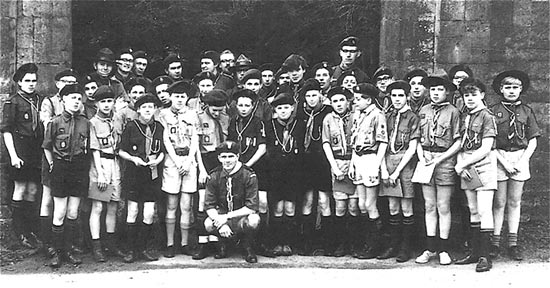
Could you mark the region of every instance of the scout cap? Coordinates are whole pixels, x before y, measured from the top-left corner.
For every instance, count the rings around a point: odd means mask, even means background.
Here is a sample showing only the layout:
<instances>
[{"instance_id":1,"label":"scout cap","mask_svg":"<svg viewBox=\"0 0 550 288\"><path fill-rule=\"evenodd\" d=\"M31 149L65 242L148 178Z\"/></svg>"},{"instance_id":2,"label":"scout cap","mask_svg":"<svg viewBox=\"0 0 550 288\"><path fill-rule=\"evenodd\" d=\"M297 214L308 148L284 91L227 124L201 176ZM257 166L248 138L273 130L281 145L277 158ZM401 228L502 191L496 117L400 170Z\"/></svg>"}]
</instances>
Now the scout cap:
<instances>
[{"instance_id":1,"label":"scout cap","mask_svg":"<svg viewBox=\"0 0 550 288\"><path fill-rule=\"evenodd\" d=\"M249 98L251 99L253 103L258 99L258 95L252 91L248 89L240 89L235 92L232 97L233 97L233 99L237 100L240 98Z\"/></svg>"},{"instance_id":2,"label":"scout cap","mask_svg":"<svg viewBox=\"0 0 550 288\"><path fill-rule=\"evenodd\" d=\"M215 63L213 64L218 65L220 61L220 53L219 53L216 51L211 50L207 50L202 53L201 52L200 59L210 59Z\"/></svg>"},{"instance_id":3,"label":"scout cap","mask_svg":"<svg viewBox=\"0 0 550 288\"><path fill-rule=\"evenodd\" d=\"M154 89L155 88L159 85L164 84L169 84L169 85L173 83L174 82L170 77L165 75L160 75L162 76L159 76L152 81L152 85Z\"/></svg>"},{"instance_id":4,"label":"scout cap","mask_svg":"<svg viewBox=\"0 0 550 288\"><path fill-rule=\"evenodd\" d=\"M343 95L349 100L353 98L353 94L347 89L340 86L335 86L337 87L331 88L328 92L328 93L327 97L330 99L335 95Z\"/></svg>"},{"instance_id":5,"label":"scout cap","mask_svg":"<svg viewBox=\"0 0 550 288\"><path fill-rule=\"evenodd\" d=\"M137 109L142 105L146 103L152 103L156 105L158 107L162 106L162 104L159 98L154 95L150 93L146 93L146 94L138 98L133 106Z\"/></svg>"},{"instance_id":6,"label":"scout cap","mask_svg":"<svg viewBox=\"0 0 550 288\"><path fill-rule=\"evenodd\" d=\"M12 79L16 82L18 82L28 73L37 73L38 69L38 67L33 63L26 63L19 67L15 73L14 74Z\"/></svg>"},{"instance_id":7,"label":"scout cap","mask_svg":"<svg viewBox=\"0 0 550 288\"><path fill-rule=\"evenodd\" d=\"M446 78L433 76L431 76L424 78L421 82L421 84L427 88L443 85L447 90L452 91L456 91L457 87L450 81Z\"/></svg>"},{"instance_id":8,"label":"scout cap","mask_svg":"<svg viewBox=\"0 0 550 288\"><path fill-rule=\"evenodd\" d=\"M275 97L275 99L271 102L271 106L276 107L280 105L284 105L286 104L293 105L295 102L294 98L292 93L284 92L279 94Z\"/></svg>"},{"instance_id":9,"label":"scout cap","mask_svg":"<svg viewBox=\"0 0 550 288\"><path fill-rule=\"evenodd\" d=\"M236 142L227 140L220 144L216 149L216 151L218 155L222 153L232 153L238 155L239 155L240 151L240 146Z\"/></svg>"},{"instance_id":10,"label":"scout cap","mask_svg":"<svg viewBox=\"0 0 550 288\"><path fill-rule=\"evenodd\" d=\"M337 86L341 86L344 80L347 76L354 76L356 79L357 81L357 78L355 70L347 70L340 75L337 80Z\"/></svg>"},{"instance_id":11,"label":"scout cap","mask_svg":"<svg viewBox=\"0 0 550 288\"><path fill-rule=\"evenodd\" d=\"M330 76L332 76L333 72L331 68L329 63L327 61L323 61L323 62L318 63L313 66L312 70L313 76L315 76L316 71L320 69L326 69L329 73Z\"/></svg>"},{"instance_id":12,"label":"scout cap","mask_svg":"<svg viewBox=\"0 0 550 288\"><path fill-rule=\"evenodd\" d=\"M267 70L269 71L276 72L275 65L272 63L266 63L262 64L259 68L260 71L262 72Z\"/></svg>"},{"instance_id":13,"label":"scout cap","mask_svg":"<svg viewBox=\"0 0 550 288\"><path fill-rule=\"evenodd\" d=\"M411 87L408 82L402 80L398 80L387 86L386 90L389 94L394 89L402 89L404 90L406 95L408 95L410 91Z\"/></svg>"},{"instance_id":14,"label":"scout cap","mask_svg":"<svg viewBox=\"0 0 550 288\"><path fill-rule=\"evenodd\" d=\"M91 74L87 75L81 79L81 85L84 86L88 84L93 82L98 83L99 83L99 80L94 76L98 74Z\"/></svg>"},{"instance_id":15,"label":"scout cap","mask_svg":"<svg viewBox=\"0 0 550 288\"><path fill-rule=\"evenodd\" d=\"M61 78L69 76L78 79L78 75L75 70L71 68L72 69L67 69L59 72L54 76L55 81L59 81Z\"/></svg>"},{"instance_id":16,"label":"scout cap","mask_svg":"<svg viewBox=\"0 0 550 288\"><path fill-rule=\"evenodd\" d=\"M512 77L518 79L522 82L522 93L525 93L529 87L530 83L530 81L529 77L525 72L517 70L510 70L502 72L495 77L492 84L493 90L499 95L503 95L500 91L502 80L508 77Z\"/></svg>"},{"instance_id":17,"label":"scout cap","mask_svg":"<svg viewBox=\"0 0 550 288\"><path fill-rule=\"evenodd\" d=\"M203 102L206 104L210 106L219 107L225 106L227 102L228 98L228 96L225 91L218 89L213 89L213 90L205 94L203 98Z\"/></svg>"},{"instance_id":18,"label":"scout cap","mask_svg":"<svg viewBox=\"0 0 550 288\"><path fill-rule=\"evenodd\" d=\"M199 84L199 82L205 79L210 79L214 83L216 79L216 75L215 75L212 73L207 71L203 71L195 75L192 80L195 84Z\"/></svg>"},{"instance_id":19,"label":"scout cap","mask_svg":"<svg viewBox=\"0 0 550 288\"><path fill-rule=\"evenodd\" d=\"M61 90L59 94L60 94L61 97L71 94L75 93L83 95L83 92L79 84L69 84L69 85L65 85Z\"/></svg>"},{"instance_id":20,"label":"scout cap","mask_svg":"<svg viewBox=\"0 0 550 288\"><path fill-rule=\"evenodd\" d=\"M410 82L411 79L419 76L423 78L428 77L428 75L426 71L422 69L418 68L410 71L407 73L403 80Z\"/></svg>"},{"instance_id":21,"label":"scout cap","mask_svg":"<svg viewBox=\"0 0 550 288\"><path fill-rule=\"evenodd\" d=\"M97 101L110 98L114 99L115 97L115 95L111 87L107 85L103 85L99 87L98 88L95 92L94 91L93 98L96 102Z\"/></svg>"},{"instance_id":22,"label":"scout cap","mask_svg":"<svg viewBox=\"0 0 550 288\"><path fill-rule=\"evenodd\" d=\"M96 55L95 63L96 62L105 62L110 64L114 64L115 60L115 56L112 50L108 48L101 48Z\"/></svg>"},{"instance_id":23,"label":"scout cap","mask_svg":"<svg viewBox=\"0 0 550 288\"><path fill-rule=\"evenodd\" d=\"M467 65L463 64L459 64L454 66L449 70L449 78L452 79L453 79L455 75L458 71L462 71L466 72L469 76L470 77L474 77L473 72Z\"/></svg>"},{"instance_id":24,"label":"scout cap","mask_svg":"<svg viewBox=\"0 0 550 288\"><path fill-rule=\"evenodd\" d=\"M353 88L353 92L356 93L357 93L373 98L373 97L377 97L379 93L379 91L377 87L369 83L359 83L358 85Z\"/></svg>"},{"instance_id":25,"label":"scout cap","mask_svg":"<svg viewBox=\"0 0 550 288\"><path fill-rule=\"evenodd\" d=\"M321 89L320 83L315 79L314 78L310 78L305 81L300 91L301 91L301 94L305 95L306 92L312 90L316 90L320 91Z\"/></svg>"},{"instance_id":26,"label":"scout cap","mask_svg":"<svg viewBox=\"0 0 550 288\"><path fill-rule=\"evenodd\" d=\"M234 72L240 70L246 70L252 68L254 68L254 66L249 58L243 54L239 55L235 62L234 66L229 67L230 72Z\"/></svg>"},{"instance_id":27,"label":"scout cap","mask_svg":"<svg viewBox=\"0 0 550 288\"><path fill-rule=\"evenodd\" d=\"M140 51L136 51L133 53L132 54L135 60L136 59L142 58L148 60L149 60L148 55L145 51L139 50Z\"/></svg>"},{"instance_id":28,"label":"scout cap","mask_svg":"<svg viewBox=\"0 0 550 288\"><path fill-rule=\"evenodd\" d=\"M141 77L134 77L124 84L124 87L126 91L131 91L131 89L135 86L139 85L144 87L146 91L149 91L150 89L148 81L145 78Z\"/></svg>"},{"instance_id":29,"label":"scout cap","mask_svg":"<svg viewBox=\"0 0 550 288\"><path fill-rule=\"evenodd\" d=\"M260 70L256 69L250 69L246 71L241 82L245 84L247 80L252 79L256 79L261 80L261 74Z\"/></svg>"},{"instance_id":30,"label":"scout cap","mask_svg":"<svg viewBox=\"0 0 550 288\"><path fill-rule=\"evenodd\" d=\"M349 36L345 38L339 43L339 47L340 49L344 46L358 46L359 39L357 37L353 36Z\"/></svg>"},{"instance_id":31,"label":"scout cap","mask_svg":"<svg viewBox=\"0 0 550 288\"><path fill-rule=\"evenodd\" d=\"M133 55L131 56L134 57L133 54L133 49L129 48L124 48L119 51L118 57L119 59L122 55L127 54Z\"/></svg>"},{"instance_id":32,"label":"scout cap","mask_svg":"<svg viewBox=\"0 0 550 288\"><path fill-rule=\"evenodd\" d=\"M393 77L393 73L391 69L385 66L381 66L374 72L373 77L373 81L377 81L377 77L384 75L389 75L387 76Z\"/></svg>"},{"instance_id":33,"label":"scout cap","mask_svg":"<svg viewBox=\"0 0 550 288\"><path fill-rule=\"evenodd\" d=\"M305 58L297 54L292 54L286 58L282 65L282 70L286 72L291 71L299 70L300 66L304 69L308 68L306 59Z\"/></svg>"},{"instance_id":34,"label":"scout cap","mask_svg":"<svg viewBox=\"0 0 550 288\"><path fill-rule=\"evenodd\" d=\"M176 62L182 63L183 66L183 59L177 54L172 54L174 53L170 54L163 60L164 68L167 69L170 64Z\"/></svg>"},{"instance_id":35,"label":"scout cap","mask_svg":"<svg viewBox=\"0 0 550 288\"><path fill-rule=\"evenodd\" d=\"M182 80L173 83L167 88L167 92L171 94L174 93L181 94L185 93L189 96L191 96L190 93L192 90L192 84L187 80Z\"/></svg>"}]
</instances>

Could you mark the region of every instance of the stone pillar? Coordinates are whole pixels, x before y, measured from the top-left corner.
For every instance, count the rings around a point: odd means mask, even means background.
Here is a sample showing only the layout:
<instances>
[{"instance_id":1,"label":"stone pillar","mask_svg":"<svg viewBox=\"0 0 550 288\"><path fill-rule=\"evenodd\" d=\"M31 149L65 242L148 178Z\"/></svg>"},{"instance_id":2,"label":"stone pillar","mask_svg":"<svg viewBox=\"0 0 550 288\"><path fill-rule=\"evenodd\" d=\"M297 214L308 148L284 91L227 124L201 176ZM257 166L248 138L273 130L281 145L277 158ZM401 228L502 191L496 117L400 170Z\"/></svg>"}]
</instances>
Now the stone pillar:
<instances>
[{"instance_id":1,"label":"stone pillar","mask_svg":"<svg viewBox=\"0 0 550 288\"><path fill-rule=\"evenodd\" d=\"M16 90L11 79L17 67L25 63L32 62L36 63L39 68L38 77L38 93L46 96L55 93L54 75L60 70L70 66L72 59L72 27L71 0L1 0L0 6L0 107L3 107L3 102L9 94ZM7 177L6 171L9 164L9 157L1 139L0 156L0 219L5 213L5 208L8 203L11 192L11 185Z\"/></svg>"}]
</instances>

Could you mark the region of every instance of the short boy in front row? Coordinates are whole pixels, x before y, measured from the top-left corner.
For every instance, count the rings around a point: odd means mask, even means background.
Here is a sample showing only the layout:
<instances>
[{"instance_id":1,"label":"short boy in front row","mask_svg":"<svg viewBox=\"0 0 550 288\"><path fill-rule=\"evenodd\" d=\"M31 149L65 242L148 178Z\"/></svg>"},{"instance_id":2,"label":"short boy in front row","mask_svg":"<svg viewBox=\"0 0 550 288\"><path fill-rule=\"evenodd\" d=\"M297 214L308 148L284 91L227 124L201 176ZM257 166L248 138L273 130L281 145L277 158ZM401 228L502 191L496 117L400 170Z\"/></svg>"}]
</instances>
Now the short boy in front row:
<instances>
[{"instance_id":1,"label":"short boy in front row","mask_svg":"<svg viewBox=\"0 0 550 288\"><path fill-rule=\"evenodd\" d=\"M128 201L127 206L127 238L128 252L123 261L130 263L136 260L136 250L146 261L155 261L159 258L150 251L148 243L153 237L153 218L155 207L155 203L160 193L161 186L160 175L162 171L160 165L164 158L165 151L163 137L164 129L161 123L157 122L153 116L157 109L162 104L158 98L150 93L147 93L135 102L135 107L138 114L138 118L128 123L123 131L119 148L119 156L127 161L122 182L122 188L126 192ZM136 222L141 204L142 204L143 223L140 227Z\"/></svg>"},{"instance_id":2,"label":"short boy in front row","mask_svg":"<svg viewBox=\"0 0 550 288\"><path fill-rule=\"evenodd\" d=\"M218 160L222 163L210 173L206 184L205 209L208 216L204 224L207 231L226 239L239 237L245 253L244 257L247 263L257 263L257 258L253 249L253 245L254 235L260 224L260 218L258 214L258 183L257 178L253 170L239 161L240 149L237 143L232 141L226 141L217 147Z\"/></svg>"},{"instance_id":3,"label":"short boy in front row","mask_svg":"<svg viewBox=\"0 0 550 288\"><path fill-rule=\"evenodd\" d=\"M496 157L493 151L495 138L497 131L496 123L492 114L484 104L485 92L485 86L480 80L473 78L467 78L461 82L459 91L462 95L466 113L462 114L462 120L461 131L462 135L460 151L458 155L455 170L461 178L461 187L465 192L470 212L470 230L472 234L472 253L457 261L456 264L468 264L477 262L476 272L490 271L492 264L489 255L489 238L494 228L492 208L494 192L497 188L497 169ZM481 186L476 188L467 186L467 182L475 177L481 182Z\"/></svg>"},{"instance_id":4,"label":"short boy in front row","mask_svg":"<svg viewBox=\"0 0 550 288\"><path fill-rule=\"evenodd\" d=\"M370 242L367 250L358 258L369 259L376 257L380 253L381 243L381 234L382 222L377 207L377 203L380 167L387 148L388 139L386 127L386 119L382 111L376 106L375 101L378 94L378 90L373 84L362 83L354 88L354 102L356 109L353 121L352 132L352 145L353 149L350 168L348 174L355 184L359 198L358 205L361 213L360 217L362 222L361 227L368 227L369 238Z\"/></svg>"},{"instance_id":5,"label":"short boy in front row","mask_svg":"<svg viewBox=\"0 0 550 288\"><path fill-rule=\"evenodd\" d=\"M503 97L501 101L490 108L496 119L498 133L496 139L496 144L498 165L497 172L498 189L494 197L493 212L495 225L494 234L491 240L491 255L494 257L498 256L500 248L501 232L504 220L504 211L507 207L508 241L509 255L511 259L519 261L523 258L517 242L520 219L521 199L525 182L530 178L530 172L529 161L537 146L537 138L541 136L541 131L539 127L533 109L520 101L522 97L529 87L529 78L526 73L516 70L501 72L494 80L492 86L494 91Z\"/></svg>"},{"instance_id":6,"label":"short boy in front row","mask_svg":"<svg viewBox=\"0 0 550 288\"><path fill-rule=\"evenodd\" d=\"M381 176L384 182L379 195L388 197L390 216L389 220L390 228L390 246L381 254L376 259L386 259L396 257L396 262L407 262L410 258L410 251L411 239L414 229L413 200L415 192L411 181L416 161L412 160L416 152L417 143L420 136L420 123L419 118L412 110L407 101L411 86L405 81L399 80L390 84L387 88L394 109L387 116L389 147L382 165Z\"/></svg>"},{"instance_id":7,"label":"short boy in front row","mask_svg":"<svg viewBox=\"0 0 550 288\"><path fill-rule=\"evenodd\" d=\"M78 209L81 198L88 190L89 181L90 155L89 151L90 147L90 122L79 112L82 102L83 92L80 86L75 83L64 87L60 92L64 106L64 112L52 120L47 127L42 147L49 165L51 184L51 191L54 203L52 230L53 236L53 242L56 252L52 254L50 265L55 268L60 267L60 254L63 250L66 258L71 264L77 265L82 262L81 258L73 252L71 248L75 239L77 225ZM65 232L65 218L67 218L67 228Z\"/></svg>"}]
</instances>

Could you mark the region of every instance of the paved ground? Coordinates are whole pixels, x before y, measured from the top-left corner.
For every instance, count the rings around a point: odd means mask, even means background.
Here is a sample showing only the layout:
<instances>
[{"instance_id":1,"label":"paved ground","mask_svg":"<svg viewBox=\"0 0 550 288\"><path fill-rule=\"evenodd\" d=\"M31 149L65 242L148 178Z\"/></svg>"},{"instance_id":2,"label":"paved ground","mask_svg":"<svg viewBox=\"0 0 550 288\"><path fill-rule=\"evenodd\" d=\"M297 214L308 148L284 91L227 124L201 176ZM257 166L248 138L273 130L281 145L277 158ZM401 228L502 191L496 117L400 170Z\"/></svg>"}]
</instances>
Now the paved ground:
<instances>
[{"instance_id":1,"label":"paved ground","mask_svg":"<svg viewBox=\"0 0 550 288\"><path fill-rule=\"evenodd\" d=\"M386 286L391 282L391 287L436 287L440 288L455 287L530 287L527 285L546 286L550 264L546 262L521 263L508 261L495 263L494 269L486 273L476 273L473 265L462 266L452 265L443 267L435 263L424 265L415 264L411 261L404 264L397 264L392 260L381 261L375 260L356 260L349 257L339 258L313 257L280 257L276 259L260 258L260 263L253 265L245 263L236 255L228 259L216 260L210 258L200 261L193 261L184 256L147 263L140 262L131 266L118 262L104 263L113 269L98 271L91 271L84 266L78 268L65 266L63 270L53 271L46 269L38 269L33 272L12 274L4 268L0 280L3 287L79 287L127 287L170 287L185 286L189 283L219 283L218 287L230 287L237 286L239 280L244 281L246 286L261 287L349 287L360 286L367 287L375 283Z\"/></svg>"}]
</instances>

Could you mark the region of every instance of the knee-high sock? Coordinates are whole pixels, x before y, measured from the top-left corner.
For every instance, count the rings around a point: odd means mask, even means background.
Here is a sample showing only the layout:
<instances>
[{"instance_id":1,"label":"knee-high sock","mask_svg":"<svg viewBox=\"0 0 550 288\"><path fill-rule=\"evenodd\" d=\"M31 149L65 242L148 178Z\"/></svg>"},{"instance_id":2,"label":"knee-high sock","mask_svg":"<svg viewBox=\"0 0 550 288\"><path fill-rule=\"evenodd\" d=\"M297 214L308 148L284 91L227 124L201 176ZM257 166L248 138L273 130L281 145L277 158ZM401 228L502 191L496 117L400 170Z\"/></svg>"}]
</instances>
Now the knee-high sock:
<instances>
[{"instance_id":1,"label":"knee-high sock","mask_svg":"<svg viewBox=\"0 0 550 288\"><path fill-rule=\"evenodd\" d=\"M137 248L136 242L137 244L138 228L137 223L133 222L135 223L127 223L127 247L128 251L136 251L138 247Z\"/></svg>"},{"instance_id":2,"label":"knee-high sock","mask_svg":"<svg viewBox=\"0 0 550 288\"><path fill-rule=\"evenodd\" d=\"M53 239L53 245L57 252L63 250L64 246L64 225L52 225L51 228Z\"/></svg>"},{"instance_id":3,"label":"knee-high sock","mask_svg":"<svg viewBox=\"0 0 550 288\"><path fill-rule=\"evenodd\" d=\"M76 235L77 231L78 227L77 228L78 223L77 219L70 219L66 218L67 228L65 232L65 247L66 251L70 251L75 242L77 234Z\"/></svg>"},{"instance_id":4,"label":"knee-high sock","mask_svg":"<svg viewBox=\"0 0 550 288\"><path fill-rule=\"evenodd\" d=\"M25 225L24 220L24 208L23 201L17 200L12 200L11 202L12 220L12 224L15 234L18 236L24 233L24 229Z\"/></svg>"},{"instance_id":5,"label":"knee-high sock","mask_svg":"<svg viewBox=\"0 0 550 288\"><path fill-rule=\"evenodd\" d=\"M475 256L480 256L481 252L481 245L480 222L471 222L470 225L470 229L469 229L472 235L471 239L472 243L472 254Z\"/></svg>"},{"instance_id":6,"label":"knee-high sock","mask_svg":"<svg viewBox=\"0 0 550 288\"><path fill-rule=\"evenodd\" d=\"M414 215L407 217L403 217L402 223L403 225L402 244L401 248L407 250L409 250L411 245L412 237L414 232L414 228L415 222Z\"/></svg>"},{"instance_id":7,"label":"knee-high sock","mask_svg":"<svg viewBox=\"0 0 550 288\"><path fill-rule=\"evenodd\" d=\"M480 232L480 238L479 243L480 241L479 248L480 246L479 256L482 257L486 257L486 259L489 255L490 237L490 236L493 232L493 229L481 229Z\"/></svg>"},{"instance_id":8,"label":"knee-high sock","mask_svg":"<svg viewBox=\"0 0 550 288\"><path fill-rule=\"evenodd\" d=\"M390 247L397 249L399 245L400 242L401 244L401 225L402 219L401 214L398 214L394 215L390 215L389 219L390 229Z\"/></svg>"}]
</instances>

